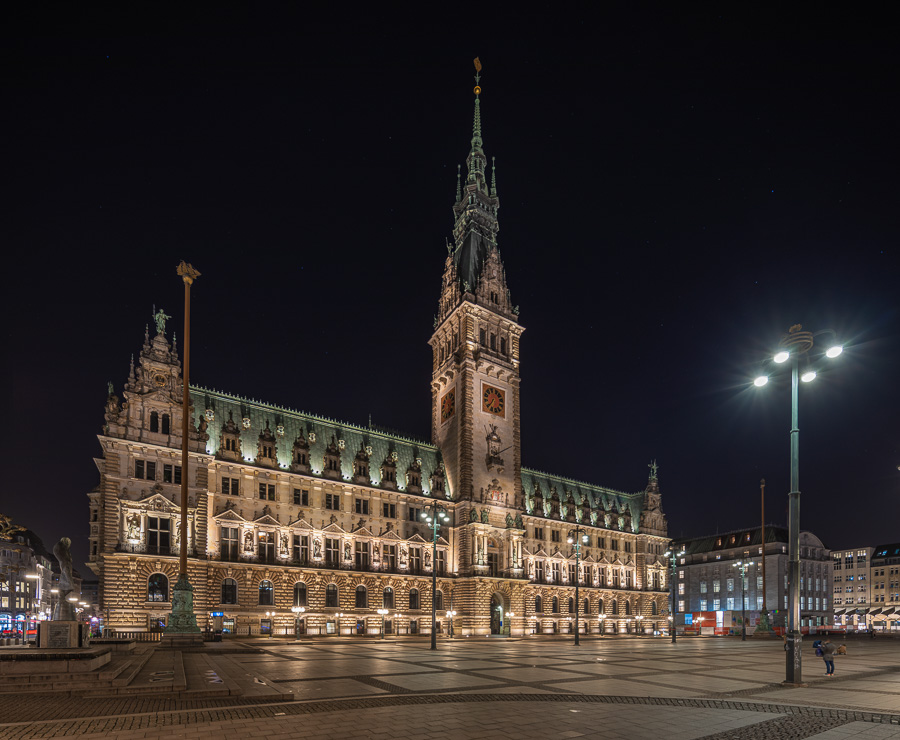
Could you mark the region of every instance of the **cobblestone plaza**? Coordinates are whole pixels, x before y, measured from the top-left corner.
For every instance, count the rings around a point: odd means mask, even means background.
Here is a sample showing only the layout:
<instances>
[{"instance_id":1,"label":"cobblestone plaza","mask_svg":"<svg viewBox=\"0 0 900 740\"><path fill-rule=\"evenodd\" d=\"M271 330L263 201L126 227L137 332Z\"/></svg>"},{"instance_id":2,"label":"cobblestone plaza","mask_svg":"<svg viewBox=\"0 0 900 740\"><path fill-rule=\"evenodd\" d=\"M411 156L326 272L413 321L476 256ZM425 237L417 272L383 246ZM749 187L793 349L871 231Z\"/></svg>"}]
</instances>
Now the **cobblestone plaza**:
<instances>
[{"instance_id":1,"label":"cobblestone plaza","mask_svg":"<svg viewBox=\"0 0 900 740\"><path fill-rule=\"evenodd\" d=\"M821 677L822 666L807 643L804 666L805 688L783 688L784 655L780 642L698 638L679 640L585 638L580 648L553 638L442 640L434 653L424 641L331 638L300 642L258 639L221 643L201 651L181 653L158 648L124 694L92 699L34 692L0 704L0 738L202 738L220 736L322 738L648 738L900 738L900 641L848 641L848 655L838 657L835 679ZM186 690L155 695L149 693L173 676L183 676Z\"/></svg>"}]
</instances>

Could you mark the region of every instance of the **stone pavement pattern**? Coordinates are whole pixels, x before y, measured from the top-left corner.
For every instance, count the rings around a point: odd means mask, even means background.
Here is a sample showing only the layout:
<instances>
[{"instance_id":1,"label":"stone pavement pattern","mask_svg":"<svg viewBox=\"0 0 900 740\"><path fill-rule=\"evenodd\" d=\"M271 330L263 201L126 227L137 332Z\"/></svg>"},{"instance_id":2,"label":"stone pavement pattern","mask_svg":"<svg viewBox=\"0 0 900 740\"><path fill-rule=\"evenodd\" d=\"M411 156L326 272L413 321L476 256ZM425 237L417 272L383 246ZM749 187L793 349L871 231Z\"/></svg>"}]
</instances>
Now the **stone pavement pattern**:
<instances>
[{"instance_id":1,"label":"stone pavement pattern","mask_svg":"<svg viewBox=\"0 0 900 740\"><path fill-rule=\"evenodd\" d=\"M848 642L849 655L838 657L836 678L825 678L823 662L805 649L804 675L809 687L788 689L778 685L784 676L784 653L779 643L717 639L681 639L676 646L664 640L620 639L584 640L578 649L568 642L536 639L442 641L434 652L421 642L330 639L298 643L275 640L241 641L262 652L184 654L189 698L143 696L79 699L42 694L0 700L0 738L203 738L237 734L251 738L382 738L389 739L474 738L705 738L814 738L826 740L900 738L900 640ZM242 687L243 696L203 695L211 671Z\"/></svg>"}]
</instances>

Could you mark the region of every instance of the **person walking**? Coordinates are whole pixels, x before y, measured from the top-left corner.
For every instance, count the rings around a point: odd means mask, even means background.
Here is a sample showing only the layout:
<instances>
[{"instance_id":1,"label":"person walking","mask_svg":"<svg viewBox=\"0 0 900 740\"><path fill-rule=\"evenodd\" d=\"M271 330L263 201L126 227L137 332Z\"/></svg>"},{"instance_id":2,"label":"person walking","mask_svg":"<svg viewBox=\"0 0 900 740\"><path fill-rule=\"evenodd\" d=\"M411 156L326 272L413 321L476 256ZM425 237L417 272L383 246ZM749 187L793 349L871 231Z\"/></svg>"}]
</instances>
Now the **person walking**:
<instances>
[{"instance_id":1,"label":"person walking","mask_svg":"<svg viewBox=\"0 0 900 740\"><path fill-rule=\"evenodd\" d=\"M833 643L827 639L821 644L820 648L822 652L822 656L826 667L826 676L833 677L834 673L834 661L835 647Z\"/></svg>"}]
</instances>

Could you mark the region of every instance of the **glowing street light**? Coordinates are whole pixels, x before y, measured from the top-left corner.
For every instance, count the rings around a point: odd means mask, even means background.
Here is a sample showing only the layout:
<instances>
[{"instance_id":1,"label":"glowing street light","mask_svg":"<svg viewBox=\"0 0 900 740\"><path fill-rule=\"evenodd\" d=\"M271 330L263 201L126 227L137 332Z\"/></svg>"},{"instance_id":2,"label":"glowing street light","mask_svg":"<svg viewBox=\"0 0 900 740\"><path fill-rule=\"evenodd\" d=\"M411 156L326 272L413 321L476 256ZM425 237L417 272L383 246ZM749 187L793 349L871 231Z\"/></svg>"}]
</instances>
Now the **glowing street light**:
<instances>
[{"instance_id":1,"label":"glowing street light","mask_svg":"<svg viewBox=\"0 0 900 740\"><path fill-rule=\"evenodd\" d=\"M803 331L800 324L793 325L780 341L781 349L772 359L779 364L791 359L791 396L790 467L791 489L789 496L789 587L786 666L786 684L797 685L802 683L801 647L802 636L799 630L800 615L799 600L800 562L799 533L800 492L799 487L799 430L798 415L799 381L810 382L818 376L814 367L806 369L801 378L799 368L801 355L808 356L814 345L815 337L825 334L835 334L830 329L816 332ZM843 346L835 342L823 353L831 360L843 353ZM753 382L757 386L766 385L757 379Z\"/></svg>"},{"instance_id":2,"label":"glowing street light","mask_svg":"<svg viewBox=\"0 0 900 740\"><path fill-rule=\"evenodd\" d=\"M377 609L377 613L381 615L381 634L380 636L383 640L385 636L385 629L384 631L385 623L385 618L389 611L388 609L384 608Z\"/></svg>"},{"instance_id":3,"label":"glowing street light","mask_svg":"<svg viewBox=\"0 0 900 740\"><path fill-rule=\"evenodd\" d=\"M436 650L436 630L437 626L435 597L436 591L437 551L436 546L441 523L449 523L450 517L443 506L435 502L425 505L421 516L432 530L432 586L431 601L432 607L431 650Z\"/></svg>"},{"instance_id":4,"label":"glowing street light","mask_svg":"<svg viewBox=\"0 0 900 740\"><path fill-rule=\"evenodd\" d=\"M675 586L676 558L685 555L685 550L682 548L679 552L675 553L675 544L674 541L670 544L670 549L665 552L664 556L670 559L671 571L670 582L672 597L672 606L670 619L672 623L671 626L671 641L674 645L677 641L677 634L676 623L674 618L676 613L676 599Z\"/></svg>"},{"instance_id":5,"label":"glowing street light","mask_svg":"<svg viewBox=\"0 0 900 740\"><path fill-rule=\"evenodd\" d=\"M582 543L587 543L589 538L584 529L579 525L570 531L567 540L568 544L574 545L576 560L575 585L576 585L575 600L575 637L574 642L575 646L580 646L579 635L579 587L581 578L580 567L580 560Z\"/></svg>"}]
</instances>

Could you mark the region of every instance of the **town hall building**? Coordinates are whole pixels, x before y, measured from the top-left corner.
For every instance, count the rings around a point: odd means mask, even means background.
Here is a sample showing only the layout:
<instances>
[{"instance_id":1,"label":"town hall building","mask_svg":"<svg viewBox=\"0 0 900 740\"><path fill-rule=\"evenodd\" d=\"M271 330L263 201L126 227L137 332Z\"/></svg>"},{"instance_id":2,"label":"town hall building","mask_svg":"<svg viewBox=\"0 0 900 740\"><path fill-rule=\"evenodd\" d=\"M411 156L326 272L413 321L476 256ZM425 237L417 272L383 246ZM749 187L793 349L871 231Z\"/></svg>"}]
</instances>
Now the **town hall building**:
<instances>
[{"instance_id":1,"label":"town hall building","mask_svg":"<svg viewBox=\"0 0 900 740\"><path fill-rule=\"evenodd\" d=\"M512 302L497 241L499 201L495 179L483 151L480 87L475 88L473 135L464 173L458 173L452 238L443 273L432 345L431 442L420 441L192 385L188 471L181 469L182 391L181 360L159 311L154 334L146 330L137 363L133 362L121 398L110 388L100 440L99 484L90 494L90 567L100 578L100 604L108 627L125 631L157 629L166 621L179 568L181 475L188 483L188 567L198 624L239 634L373 634L382 630L402 634L429 633L433 600L439 632L461 635L556 633L572 632L577 608L582 631L589 633L649 633L668 625L666 562L667 534L655 462L644 488L628 493L522 467L520 422L520 325L518 308ZM442 507L449 519L435 541L422 513ZM583 543L578 557L569 539L577 526Z\"/></svg>"}]
</instances>

